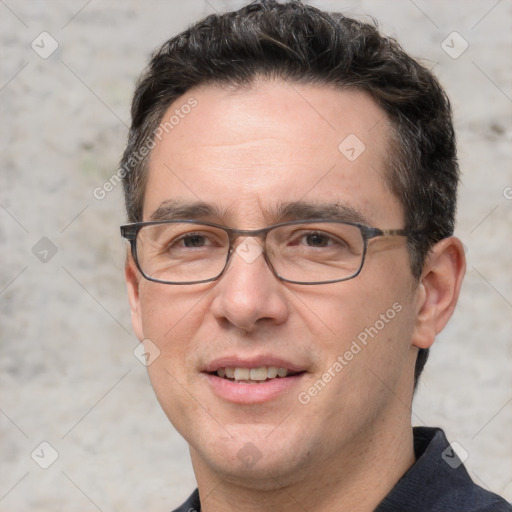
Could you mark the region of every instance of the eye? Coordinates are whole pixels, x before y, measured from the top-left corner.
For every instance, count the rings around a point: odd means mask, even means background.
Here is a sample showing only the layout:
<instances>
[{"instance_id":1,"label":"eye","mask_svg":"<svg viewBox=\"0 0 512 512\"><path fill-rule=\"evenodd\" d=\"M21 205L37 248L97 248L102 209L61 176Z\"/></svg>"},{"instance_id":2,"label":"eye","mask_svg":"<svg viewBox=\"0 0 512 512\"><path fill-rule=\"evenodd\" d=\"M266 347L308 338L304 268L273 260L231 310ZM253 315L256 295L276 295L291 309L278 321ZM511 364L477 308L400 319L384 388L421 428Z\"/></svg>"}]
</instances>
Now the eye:
<instances>
[{"instance_id":1,"label":"eye","mask_svg":"<svg viewBox=\"0 0 512 512\"><path fill-rule=\"evenodd\" d=\"M182 247L193 248L203 247L205 246L212 245L212 242L205 235L197 233L193 233L184 235L175 241L173 245L177 245Z\"/></svg>"},{"instance_id":2,"label":"eye","mask_svg":"<svg viewBox=\"0 0 512 512\"><path fill-rule=\"evenodd\" d=\"M305 245L312 247L325 247L334 244L334 240L328 235L324 233L318 232L312 232L314 233L303 234L299 240Z\"/></svg>"},{"instance_id":3,"label":"eye","mask_svg":"<svg viewBox=\"0 0 512 512\"><path fill-rule=\"evenodd\" d=\"M311 231L299 230L290 237L288 244L290 246L296 246L306 248L325 248L338 249L346 247L347 243L341 238L332 234L322 231Z\"/></svg>"}]
</instances>

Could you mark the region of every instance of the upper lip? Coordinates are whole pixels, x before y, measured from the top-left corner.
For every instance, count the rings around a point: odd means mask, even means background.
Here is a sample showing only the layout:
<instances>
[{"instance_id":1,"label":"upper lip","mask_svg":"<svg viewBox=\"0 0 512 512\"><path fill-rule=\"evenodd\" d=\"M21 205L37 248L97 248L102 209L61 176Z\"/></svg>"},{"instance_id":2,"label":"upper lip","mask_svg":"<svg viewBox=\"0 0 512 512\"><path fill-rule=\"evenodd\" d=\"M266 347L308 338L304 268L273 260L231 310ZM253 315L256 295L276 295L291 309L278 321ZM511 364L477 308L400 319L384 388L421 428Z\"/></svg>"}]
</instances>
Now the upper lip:
<instances>
[{"instance_id":1,"label":"upper lip","mask_svg":"<svg viewBox=\"0 0 512 512\"><path fill-rule=\"evenodd\" d=\"M290 361L282 358L269 355L261 355L252 357L234 356L225 356L217 358L210 362L204 367L203 371L209 373L215 372L220 368L232 367L237 368L254 368L266 366L271 366L286 369L293 372L301 372L305 371L305 366Z\"/></svg>"}]
</instances>

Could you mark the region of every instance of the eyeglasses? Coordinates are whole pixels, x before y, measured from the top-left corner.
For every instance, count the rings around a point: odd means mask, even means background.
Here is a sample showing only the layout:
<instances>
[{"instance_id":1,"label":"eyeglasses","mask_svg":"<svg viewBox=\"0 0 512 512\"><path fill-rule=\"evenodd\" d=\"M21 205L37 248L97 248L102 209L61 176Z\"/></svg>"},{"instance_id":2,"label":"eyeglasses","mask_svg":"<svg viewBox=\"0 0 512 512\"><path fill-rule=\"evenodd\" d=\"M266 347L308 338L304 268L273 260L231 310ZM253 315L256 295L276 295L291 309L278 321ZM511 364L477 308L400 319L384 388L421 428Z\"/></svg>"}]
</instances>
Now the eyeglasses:
<instances>
[{"instance_id":1,"label":"eyeglasses","mask_svg":"<svg viewBox=\"0 0 512 512\"><path fill-rule=\"evenodd\" d=\"M198 222L194 220L175 220L133 223L121 226L121 236L130 242L132 255L138 269L145 278L155 282L180 285L204 283L216 280L224 274L234 251L250 264L262 253L267 264L276 277L285 282L308 285L333 283L351 279L361 273L370 239L383 236L409 236L410 232L402 229L390 229L384 230L355 223L318 219L314 220L300 220L281 223L257 230L240 230L208 222ZM239 237L258 237L262 243L244 241L234 246Z\"/></svg>"}]
</instances>

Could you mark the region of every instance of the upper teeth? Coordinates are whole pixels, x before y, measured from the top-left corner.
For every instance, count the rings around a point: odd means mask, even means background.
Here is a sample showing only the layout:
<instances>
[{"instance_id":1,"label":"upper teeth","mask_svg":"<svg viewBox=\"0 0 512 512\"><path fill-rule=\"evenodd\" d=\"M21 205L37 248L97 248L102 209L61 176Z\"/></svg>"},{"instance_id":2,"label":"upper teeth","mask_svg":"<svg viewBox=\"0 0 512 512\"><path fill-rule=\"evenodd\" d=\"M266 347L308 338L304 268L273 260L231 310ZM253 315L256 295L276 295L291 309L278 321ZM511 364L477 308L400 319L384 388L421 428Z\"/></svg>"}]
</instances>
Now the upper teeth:
<instances>
[{"instance_id":1,"label":"upper teeth","mask_svg":"<svg viewBox=\"0 0 512 512\"><path fill-rule=\"evenodd\" d=\"M239 381L244 380L263 381L269 378L275 378L276 376L285 377L288 375L288 370L284 368L280 368L273 366L262 366L257 368L235 367L231 367L219 368L216 373L220 377L225 377Z\"/></svg>"}]
</instances>

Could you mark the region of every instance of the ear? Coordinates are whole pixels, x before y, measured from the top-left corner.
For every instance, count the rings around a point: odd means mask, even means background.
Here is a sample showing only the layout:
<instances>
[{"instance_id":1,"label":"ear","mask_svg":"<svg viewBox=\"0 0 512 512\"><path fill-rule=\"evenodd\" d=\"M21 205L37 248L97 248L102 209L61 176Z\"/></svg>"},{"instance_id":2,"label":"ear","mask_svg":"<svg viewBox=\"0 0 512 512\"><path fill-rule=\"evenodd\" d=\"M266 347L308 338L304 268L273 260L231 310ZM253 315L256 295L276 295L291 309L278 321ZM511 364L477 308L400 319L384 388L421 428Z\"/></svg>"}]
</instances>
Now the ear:
<instances>
[{"instance_id":1,"label":"ear","mask_svg":"<svg viewBox=\"0 0 512 512\"><path fill-rule=\"evenodd\" d=\"M129 250L128 248L125 264L125 276L127 287L128 296L131 315L132 326L137 337L141 341L144 339L142 323L142 319L139 290L139 284L141 277Z\"/></svg>"},{"instance_id":2,"label":"ear","mask_svg":"<svg viewBox=\"0 0 512 512\"><path fill-rule=\"evenodd\" d=\"M437 334L444 328L455 309L466 267L464 250L461 241L455 237L449 237L438 242L432 249L427 257L421 276L417 297L417 308L416 323L412 342L414 346L425 349L429 348L435 340Z\"/></svg>"}]
</instances>

